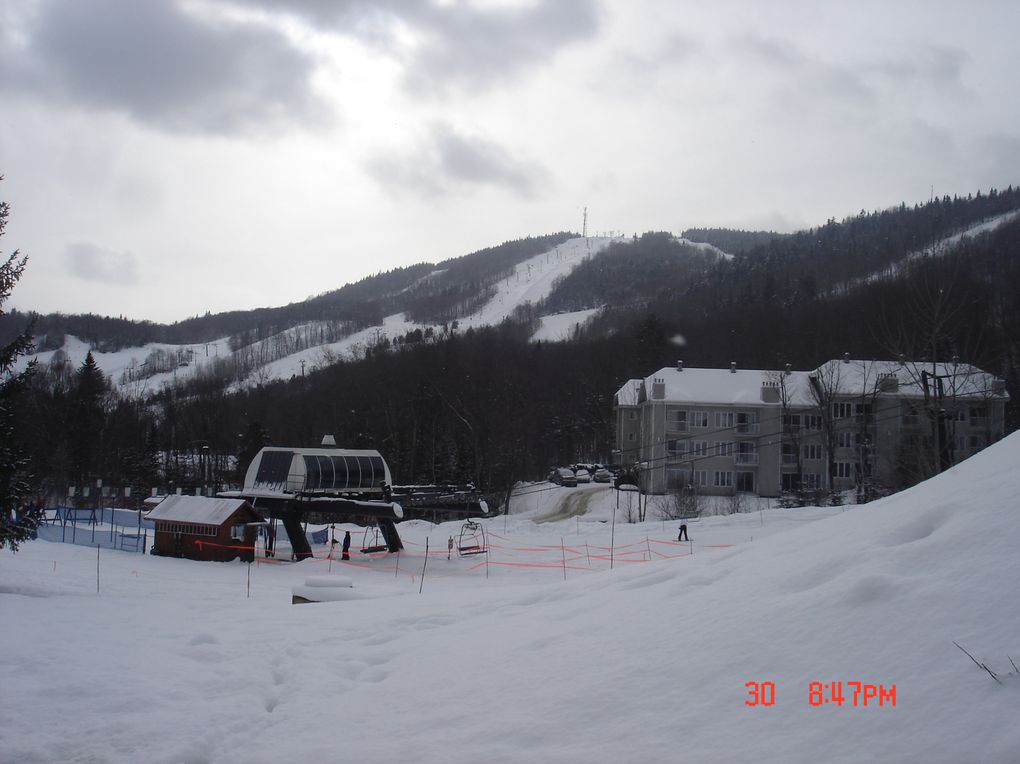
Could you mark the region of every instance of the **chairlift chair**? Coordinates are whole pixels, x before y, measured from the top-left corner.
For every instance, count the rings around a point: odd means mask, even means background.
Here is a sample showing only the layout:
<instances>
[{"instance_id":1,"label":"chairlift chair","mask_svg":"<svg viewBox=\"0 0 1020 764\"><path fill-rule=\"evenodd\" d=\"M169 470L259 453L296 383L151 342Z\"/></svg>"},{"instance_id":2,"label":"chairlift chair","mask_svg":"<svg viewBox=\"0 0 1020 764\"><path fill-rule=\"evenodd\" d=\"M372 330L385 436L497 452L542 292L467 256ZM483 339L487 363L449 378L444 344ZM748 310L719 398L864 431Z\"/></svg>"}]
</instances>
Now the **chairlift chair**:
<instances>
[{"instance_id":1,"label":"chairlift chair","mask_svg":"<svg viewBox=\"0 0 1020 764\"><path fill-rule=\"evenodd\" d=\"M366 527L360 552L364 554L368 554L389 551L389 547L380 537L380 531L377 525L371 528ZM373 534L373 539L371 545L367 541L370 529Z\"/></svg>"},{"instance_id":2,"label":"chairlift chair","mask_svg":"<svg viewBox=\"0 0 1020 764\"><path fill-rule=\"evenodd\" d=\"M462 527L457 545L458 555L462 557L488 553L486 535L484 527L479 523L472 520L467 520Z\"/></svg>"}]
</instances>

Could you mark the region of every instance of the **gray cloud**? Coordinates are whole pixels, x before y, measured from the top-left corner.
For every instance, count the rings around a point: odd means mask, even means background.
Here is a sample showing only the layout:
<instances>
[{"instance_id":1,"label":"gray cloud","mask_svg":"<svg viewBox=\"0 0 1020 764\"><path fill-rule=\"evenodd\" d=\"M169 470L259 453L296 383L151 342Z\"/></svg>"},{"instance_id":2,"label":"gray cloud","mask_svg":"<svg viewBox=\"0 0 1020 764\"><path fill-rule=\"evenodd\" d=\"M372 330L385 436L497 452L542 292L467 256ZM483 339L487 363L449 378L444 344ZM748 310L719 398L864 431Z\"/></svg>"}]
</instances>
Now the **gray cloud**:
<instances>
[{"instance_id":1,"label":"gray cloud","mask_svg":"<svg viewBox=\"0 0 1020 764\"><path fill-rule=\"evenodd\" d=\"M140 282L138 263L137 257L129 252L119 253L101 248L91 242L76 242L67 246L64 253L64 262L69 273L84 280L125 285L134 285Z\"/></svg>"},{"instance_id":2,"label":"gray cloud","mask_svg":"<svg viewBox=\"0 0 1020 764\"><path fill-rule=\"evenodd\" d=\"M20 18L23 28L0 39L0 89L64 99L80 106L122 111L141 123L170 131L230 132L259 129L268 122L306 117L316 109L308 81L313 61L294 49L277 32L250 24L213 21L195 16L173 2L121 2L117 0L76 0L70 3L44 1Z\"/></svg>"},{"instance_id":3,"label":"gray cloud","mask_svg":"<svg viewBox=\"0 0 1020 764\"><path fill-rule=\"evenodd\" d=\"M543 0L517 7L482 8L466 3L441 4L422 0L348 0L336 4L312 0L234 0L241 4L274 13L284 13L302 18L310 23L381 46L390 54L401 58L405 68L407 88L413 93L435 93L457 88L473 90L487 87L548 62L565 46L593 37L598 30L601 15L597 0ZM409 28L417 38L418 47L407 52L396 43L394 33L399 24Z\"/></svg>"},{"instance_id":4,"label":"gray cloud","mask_svg":"<svg viewBox=\"0 0 1020 764\"><path fill-rule=\"evenodd\" d=\"M809 56L803 52L790 40L770 38L749 34L739 39L738 46L753 68L781 76L785 92L800 94L806 100L824 97L828 100L867 102L873 100L874 94L868 84L860 75L855 67L841 65Z\"/></svg>"},{"instance_id":5,"label":"gray cloud","mask_svg":"<svg viewBox=\"0 0 1020 764\"><path fill-rule=\"evenodd\" d=\"M429 134L416 151L404 155L389 153L375 157L366 164L367 171L388 190L409 192L426 197L451 194L470 187L489 186L506 189L522 197L531 196L546 176L546 172L540 167L513 157L501 146L482 137L466 135L445 124L437 124L432 127Z\"/></svg>"},{"instance_id":6,"label":"gray cloud","mask_svg":"<svg viewBox=\"0 0 1020 764\"><path fill-rule=\"evenodd\" d=\"M940 91L969 92L963 81L964 69L972 57L965 51L953 47L929 45L923 48L912 58L902 57L880 61L867 67L867 71L886 77L899 87L928 87Z\"/></svg>"}]
</instances>

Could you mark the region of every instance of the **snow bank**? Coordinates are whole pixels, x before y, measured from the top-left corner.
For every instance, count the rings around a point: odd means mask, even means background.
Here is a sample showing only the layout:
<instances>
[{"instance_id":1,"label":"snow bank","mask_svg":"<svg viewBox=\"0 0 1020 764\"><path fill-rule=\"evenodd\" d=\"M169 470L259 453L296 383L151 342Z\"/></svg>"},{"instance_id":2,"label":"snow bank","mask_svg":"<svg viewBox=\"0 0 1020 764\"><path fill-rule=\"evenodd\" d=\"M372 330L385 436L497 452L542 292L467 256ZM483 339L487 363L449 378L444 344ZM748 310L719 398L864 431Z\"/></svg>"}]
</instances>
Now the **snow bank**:
<instances>
[{"instance_id":1,"label":"snow bank","mask_svg":"<svg viewBox=\"0 0 1020 764\"><path fill-rule=\"evenodd\" d=\"M513 515L485 521L490 549L482 558L446 559L447 538L456 538L460 524L401 523L406 550L399 557L352 554L351 563L322 559L295 564L202 563L103 551L98 595L96 550L39 542L0 556L0 675L0 749L9 761L269 762L295 759L435 762L520 761L1015 762L1020 746L1020 679L1008 660L1020 661L1020 618L1014 583L1020 579L1019 435L1015 434L931 481L871 505L822 510L776 510L689 523L691 543L677 544L674 522L621 523L611 490L530 487ZM290 592L308 577L340 574L381 596L295 607ZM589 512L537 524L537 513L553 513L570 490L588 494ZM809 691L813 682L842 682L847 702L812 705ZM852 703L854 681L887 688L884 705ZM750 706L749 682L774 685L774 703ZM955 646L955 640L1000 676L998 684Z\"/></svg>"}]
</instances>

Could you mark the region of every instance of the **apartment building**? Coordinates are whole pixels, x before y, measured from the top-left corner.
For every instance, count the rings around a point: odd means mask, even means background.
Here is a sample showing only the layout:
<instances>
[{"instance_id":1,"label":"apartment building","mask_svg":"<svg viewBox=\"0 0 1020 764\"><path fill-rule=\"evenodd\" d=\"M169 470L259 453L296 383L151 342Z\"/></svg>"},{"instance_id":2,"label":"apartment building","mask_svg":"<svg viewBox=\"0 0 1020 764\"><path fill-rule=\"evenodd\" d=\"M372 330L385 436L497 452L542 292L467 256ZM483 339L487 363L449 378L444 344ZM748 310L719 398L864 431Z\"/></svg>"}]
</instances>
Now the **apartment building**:
<instances>
[{"instance_id":1,"label":"apartment building","mask_svg":"<svg viewBox=\"0 0 1020 764\"><path fill-rule=\"evenodd\" d=\"M867 487L900 488L959 461L1003 436L1007 395L1003 380L962 362L929 364L903 361L862 361L845 358L830 361L812 371L725 369L685 368L682 362L623 384L614 397L617 466L637 469L644 490L658 495L692 485L705 494L728 495L742 491L771 497L792 490L842 490Z\"/></svg>"}]
</instances>

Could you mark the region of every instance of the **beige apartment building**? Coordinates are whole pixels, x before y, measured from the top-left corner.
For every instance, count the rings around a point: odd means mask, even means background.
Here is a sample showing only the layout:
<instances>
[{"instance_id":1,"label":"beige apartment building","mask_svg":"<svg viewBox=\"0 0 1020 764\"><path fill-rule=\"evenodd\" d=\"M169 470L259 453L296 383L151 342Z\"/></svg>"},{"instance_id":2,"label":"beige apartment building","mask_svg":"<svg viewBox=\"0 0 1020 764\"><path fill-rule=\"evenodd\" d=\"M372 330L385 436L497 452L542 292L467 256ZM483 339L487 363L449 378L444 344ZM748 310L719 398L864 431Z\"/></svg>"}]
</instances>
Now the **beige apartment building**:
<instances>
[{"instance_id":1,"label":"beige apartment building","mask_svg":"<svg viewBox=\"0 0 1020 764\"><path fill-rule=\"evenodd\" d=\"M660 495L691 485L706 495L728 495L744 492L770 497L797 490L895 490L955 464L1003 436L1005 405L1009 399L1003 380L967 364L853 360L846 358L827 362L813 371L722 369L666 367L645 378L628 380L615 394L616 466L637 470L643 490Z\"/></svg>"}]
</instances>

